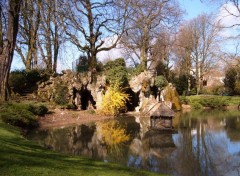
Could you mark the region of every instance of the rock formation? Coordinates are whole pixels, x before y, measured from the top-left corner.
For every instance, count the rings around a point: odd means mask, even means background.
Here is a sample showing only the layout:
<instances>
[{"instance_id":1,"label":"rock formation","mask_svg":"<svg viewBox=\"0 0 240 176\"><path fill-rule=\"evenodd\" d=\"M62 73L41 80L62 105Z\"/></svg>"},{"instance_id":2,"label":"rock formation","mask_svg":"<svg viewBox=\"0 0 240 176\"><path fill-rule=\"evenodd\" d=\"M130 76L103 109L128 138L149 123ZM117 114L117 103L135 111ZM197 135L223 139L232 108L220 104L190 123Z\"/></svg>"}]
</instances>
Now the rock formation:
<instances>
[{"instance_id":1,"label":"rock formation","mask_svg":"<svg viewBox=\"0 0 240 176\"><path fill-rule=\"evenodd\" d=\"M96 103L97 105L101 104L102 98L102 93L101 86L105 84L105 80L104 76L97 76L96 81L97 82L92 82L92 74L91 72L81 73L75 73L69 70L67 70L62 72L62 74L51 76L49 80L45 82L40 83L38 86L38 99L42 100L43 101L56 101L59 93L63 97L58 97L64 100L62 104L68 104L73 105L78 109L87 109L96 108Z\"/></svg>"},{"instance_id":2,"label":"rock formation","mask_svg":"<svg viewBox=\"0 0 240 176\"><path fill-rule=\"evenodd\" d=\"M105 84L106 80L105 76L99 75L94 78L92 72L75 73L69 70L65 70L60 74L51 76L49 80L38 85L38 98L43 101L53 101L59 104L65 104L74 105L78 109L82 109L84 110L93 108L95 109L101 106L103 94L106 90ZM164 88L158 88L154 85L155 77L155 73L150 71L146 71L132 78L129 82L129 87L128 93L131 94L131 102L127 102L129 106L135 106L135 111L140 112L143 114L148 114L151 109L160 101L164 101L171 107L176 110L180 110L181 108L179 98L175 88L170 84Z\"/></svg>"},{"instance_id":3,"label":"rock formation","mask_svg":"<svg viewBox=\"0 0 240 176\"><path fill-rule=\"evenodd\" d=\"M154 73L149 71L145 71L131 79L129 82L129 84L131 88L135 93L139 92L139 105L136 109L136 111L141 111L139 112L143 115L149 114L151 110L158 102L163 101L171 108L175 110L181 110L181 107L179 97L177 92L175 88L170 82L168 86L164 87L166 88L158 87L158 88L154 90L157 92L153 92L152 89L154 87L155 75Z\"/></svg>"}]
</instances>

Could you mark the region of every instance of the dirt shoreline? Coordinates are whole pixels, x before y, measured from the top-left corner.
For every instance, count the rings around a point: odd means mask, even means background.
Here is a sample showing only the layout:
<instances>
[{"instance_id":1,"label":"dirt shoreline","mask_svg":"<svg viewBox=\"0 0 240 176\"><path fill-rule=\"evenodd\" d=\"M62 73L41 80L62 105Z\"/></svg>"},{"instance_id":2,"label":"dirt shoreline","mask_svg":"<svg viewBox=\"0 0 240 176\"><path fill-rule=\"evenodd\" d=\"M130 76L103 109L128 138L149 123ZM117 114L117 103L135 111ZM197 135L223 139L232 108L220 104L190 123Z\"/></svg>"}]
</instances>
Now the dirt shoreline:
<instances>
[{"instance_id":1,"label":"dirt shoreline","mask_svg":"<svg viewBox=\"0 0 240 176\"><path fill-rule=\"evenodd\" d=\"M90 112L84 111L65 110L63 109L53 109L55 110L51 110L51 113L47 114L43 117L39 117L38 121L39 123L39 127L40 129L55 128L61 128L69 126L98 121L109 119L113 119L115 117L111 116L104 116L96 114L91 114Z\"/></svg>"},{"instance_id":2,"label":"dirt shoreline","mask_svg":"<svg viewBox=\"0 0 240 176\"><path fill-rule=\"evenodd\" d=\"M87 123L104 120L108 119L112 119L115 117L111 116L105 116L96 114L92 114L88 111L67 110L63 109L53 109L55 110L51 110L51 113L46 115L43 117L39 117L38 121L39 123L39 127L40 129L55 128L61 128L76 125ZM228 106L224 108L227 110L237 110L238 108L238 106ZM191 111L191 107L189 106L184 107L184 105L182 111ZM136 112L129 112L126 114L132 114L136 115Z\"/></svg>"}]
</instances>

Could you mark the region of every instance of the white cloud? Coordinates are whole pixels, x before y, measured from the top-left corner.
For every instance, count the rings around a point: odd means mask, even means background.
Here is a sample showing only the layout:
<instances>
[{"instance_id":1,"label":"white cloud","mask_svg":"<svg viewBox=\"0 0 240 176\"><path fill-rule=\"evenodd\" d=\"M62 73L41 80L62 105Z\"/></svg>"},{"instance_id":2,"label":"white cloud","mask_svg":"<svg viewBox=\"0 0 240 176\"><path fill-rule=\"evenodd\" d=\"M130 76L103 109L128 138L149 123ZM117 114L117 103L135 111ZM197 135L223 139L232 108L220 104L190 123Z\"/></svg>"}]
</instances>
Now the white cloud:
<instances>
[{"instance_id":1,"label":"white cloud","mask_svg":"<svg viewBox=\"0 0 240 176\"><path fill-rule=\"evenodd\" d=\"M235 5L230 2L228 2L220 7L216 18L215 20L220 23L223 28L220 33L221 38L222 36L221 50L228 53L228 52L232 53L236 52L236 46L240 45L238 43L239 40L236 38L239 38L240 30L240 14Z\"/></svg>"},{"instance_id":2,"label":"white cloud","mask_svg":"<svg viewBox=\"0 0 240 176\"><path fill-rule=\"evenodd\" d=\"M123 48L122 50L120 44L117 44L116 48L114 48L108 51L104 51L100 52L97 54L97 58L101 61L108 60L115 60L113 59L124 57L123 54ZM102 47L102 48L104 47L108 47L112 45L117 39L117 36L112 36L114 37L109 37L105 39L104 38L104 43Z\"/></svg>"},{"instance_id":3,"label":"white cloud","mask_svg":"<svg viewBox=\"0 0 240 176\"><path fill-rule=\"evenodd\" d=\"M229 2L221 6L218 13L216 20L216 21L220 22L221 26L225 28L221 31L221 36L224 37L234 37L238 35L239 33L239 26L236 25L239 24L240 24L239 20L240 18L240 14L237 9L233 4Z\"/></svg>"}]
</instances>

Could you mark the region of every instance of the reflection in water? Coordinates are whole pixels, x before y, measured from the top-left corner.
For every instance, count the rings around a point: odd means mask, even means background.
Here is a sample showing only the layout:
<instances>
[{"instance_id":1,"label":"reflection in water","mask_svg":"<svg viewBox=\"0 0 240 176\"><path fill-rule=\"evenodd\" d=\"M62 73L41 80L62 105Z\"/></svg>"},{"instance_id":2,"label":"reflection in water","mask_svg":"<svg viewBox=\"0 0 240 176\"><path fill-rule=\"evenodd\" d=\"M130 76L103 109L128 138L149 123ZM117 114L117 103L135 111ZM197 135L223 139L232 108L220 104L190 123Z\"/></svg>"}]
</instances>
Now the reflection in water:
<instances>
[{"instance_id":1,"label":"reflection in water","mask_svg":"<svg viewBox=\"0 0 240 176\"><path fill-rule=\"evenodd\" d=\"M69 128L45 130L46 131L36 131L29 135L29 138L37 141L48 148L65 153L85 156L96 159L111 162L118 162L129 166L172 175L186 176L195 175L203 176L208 175L218 176L225 175L240 175L240 112L202 111L204 112L194 112L182 114L180 113L176 115L172 125L179 131L175 134L164 134L157 131L149 131L149 118L145 117L120 117L114 120L82 125Z\"/></svg>"},{"instance_id":2,"label":"reflection in water","mask_svg":"<svg viewBox=\"0 0 240 176\"><path fill-rule=\"evenodd\" d=\"M181 121L179 124L179 134L174 136L174 142L177 146L177 150L172 157L176 159L171 161L183 161L181 162L174 162L176 175L239 175L240 171L240 140L236 141L236 143L232 143L230 136L228 136L228 130L230 129L235 132L236 136L234 137L240 137L239 129L239 122L237 122L237 118L240 114L236 114L236 116L222 112L209 111L211 112L203 112L199 114L186 114L180 117ZM228 125L233 124L237 124L238 128L233 128ZM235 152L232 152L229 146L233 146ZM233 158L236 158L234 164L232 161Z\"/></svg>"},{"instance_id":3,"label":"reflection in water","mask_svg":"<svg viewBox=\"0 0 240 176\"><path fill-rule=\"evenodd\" d=\"M99 126L99 130L102 135L102 140L107 144L105 145L111 146L115 146L119 145L124 142L128 141L130 137L126 134L126 130L122 127L118 125L120 124L116 121L114 121L110 120L112 121L108 121L98 122L97 125Z\"/></svg>"},{"instance_id":4,"label":"reflection in water","mask_svg":"<svg viewBox=\"0 0 240 176\"><path fill-rule=\"evenodd\" d=\"M136 168L147 168L152 171L155 172L162 172L160 165L168 163L166 159L175 149L175 145L173 142L172 135L170 134L162 134L157 131L148 131L142 139L138 138L134 138L131 143L129 149L129 155L127 164L128 166L132 166Z\"/></svg>"},{"instance_id":5,"label":"reflection in water","mask_svg":"<svg viewBox=\"0 0 240 176\"><path fill-rule=\"evenodd\" d=\"M101 140L105 145L106 143L107 148L111 154L112 155L116 157L118 157L123 153L121 145L130 140L130 135L126 134L126 130L122 126L121 127L117 121L109 120L108 121L98 122L96 123L98 128L97 133L97 134L101 135Z\"/></svg>"}]
</instances>

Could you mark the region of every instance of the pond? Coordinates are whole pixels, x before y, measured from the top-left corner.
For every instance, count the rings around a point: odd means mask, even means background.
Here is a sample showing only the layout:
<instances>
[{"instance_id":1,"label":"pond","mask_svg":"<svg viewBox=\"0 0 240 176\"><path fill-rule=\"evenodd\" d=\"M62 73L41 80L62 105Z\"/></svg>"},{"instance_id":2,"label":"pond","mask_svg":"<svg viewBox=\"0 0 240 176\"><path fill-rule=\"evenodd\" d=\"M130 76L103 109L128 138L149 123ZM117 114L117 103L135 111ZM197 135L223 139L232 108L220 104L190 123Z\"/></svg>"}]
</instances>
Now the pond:
<instances>
[{"instance_id":1,"label":"pond","mask_svg":"<svg viewBox=\"0 0 240 176\"><path fill-rule=\"evenodd\" d=\"M29 139L36 141L47 148L67 154L79 155L107 162L114 162L141 169L172 175L186 176L195 175L201 176L214 175L219 176L223 175L230 176L235 176L240 175L240 111L208 111L204 111L183 113L176 114L172 124L177 131L169 133L149 130L149 117L122 116L112 120L104 121L76 126L63 128L57 128L31 132L28 136Z\"/></svg>"}]
</instances>

